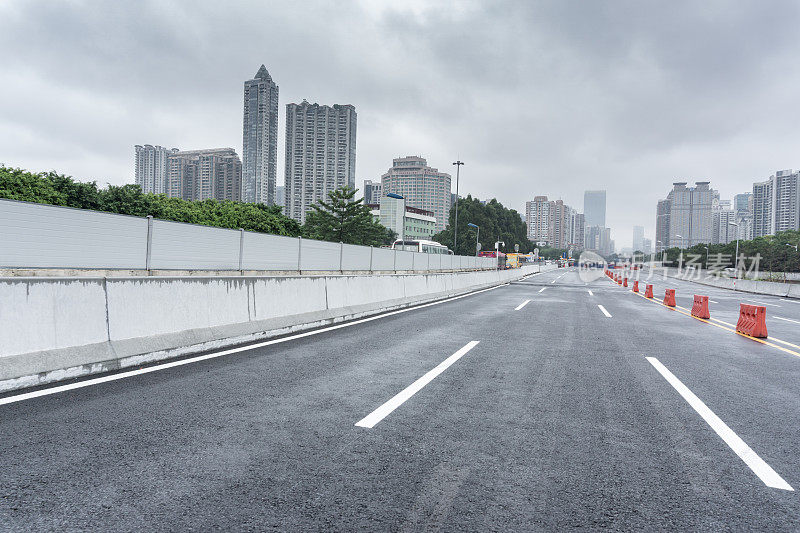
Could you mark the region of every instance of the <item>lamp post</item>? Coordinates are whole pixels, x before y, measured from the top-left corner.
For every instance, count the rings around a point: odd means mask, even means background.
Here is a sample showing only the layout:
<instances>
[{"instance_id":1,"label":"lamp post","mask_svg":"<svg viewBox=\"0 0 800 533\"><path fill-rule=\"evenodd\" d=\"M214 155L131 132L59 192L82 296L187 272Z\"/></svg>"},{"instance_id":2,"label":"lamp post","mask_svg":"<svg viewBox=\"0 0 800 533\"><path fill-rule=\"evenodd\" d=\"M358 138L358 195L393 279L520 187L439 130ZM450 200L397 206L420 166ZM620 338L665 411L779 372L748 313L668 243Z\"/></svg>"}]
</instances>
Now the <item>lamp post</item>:
<instances>
[{"instance_id":1,"label":"lamp post","mask_svg":"<svg viewBox=\"0 0 800 533\"><path fill-rule=\"evenodd\" d=\"M706 270L708 270L709 252L709 246L707 245L703 245L707 252L706 261L705 267L706 265Z\"/></svg>"},{"instance_id":2,"label":"lamp post","mask_svg":"<svg viewBox=\"0 0 800 533\"><path fill-rule=\"evenodd\" d=\"M791 245L793 244L786 243L786 247L787 246L794 248L796 252L798 251L799 247L799 245Z\"/></svg>"},{"instance_id":3,"label":"lamp post","mask_svg":"<svg viewBox=\"0 0 800 533\"><path fill-rule=\"evenodd\" d=\"M736 243L736 249L734 263L735 279L734 277L733 289L735 292L736 288L736 279L738 279L738 265L739 233L739 223L728 222L728 225L737 227L736 232L737 236Z\"/></svg>"},{"instance_id":4,"label":"lamp post","mask_svg":"<svg viewBox=\"0 0 800 533\"><path fill-rule=\"evenodd\" d=\"M476 238L476 250L475 255L478 256L479 250L478 251L479 235L480 228L479 226L472 223L468 223L467 225L468 227L472 227L477 229Z\"/></svg>"},{"instance_id":5,"label":"lamp post","mask_svg":"<svg viewBox=\"0 0 800 533\"><path fill-rule=\"evenodd\" d=\"M460 166L464 165L463 161L458 160L452 164L457 166L456 194L455 203L455 212L454 235L454 248L453 252L457 254L457 239L458 217L458 211L459 189Z\"/></svg>"},{"instance_id":6,"label":"lamp post","mask_svg":"<svg viewBox=\"0 0 800 533\"><path fill-rule=\"evenodd\" d=\"M656 243L661 243L662 249L662 267L665 260L666 247L665 247L663 242L659 240L656 240Z\"/></svg>"}]
</instances>

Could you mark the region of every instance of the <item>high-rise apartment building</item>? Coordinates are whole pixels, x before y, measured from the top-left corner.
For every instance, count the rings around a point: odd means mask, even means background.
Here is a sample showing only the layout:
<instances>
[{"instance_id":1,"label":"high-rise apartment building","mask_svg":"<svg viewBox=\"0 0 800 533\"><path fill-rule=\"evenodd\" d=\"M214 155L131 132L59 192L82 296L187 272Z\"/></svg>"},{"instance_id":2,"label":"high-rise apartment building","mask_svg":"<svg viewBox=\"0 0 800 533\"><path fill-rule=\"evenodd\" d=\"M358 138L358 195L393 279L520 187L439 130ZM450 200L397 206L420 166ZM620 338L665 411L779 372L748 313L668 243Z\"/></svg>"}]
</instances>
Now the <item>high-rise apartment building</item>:
<instances>
[{"instance_id":1,"label":"high-rise apartment building","mask_svg":"<svg viewBox=\"0 0 800 533\"><path fill-rule=\"evenodd\" d=\"M570 247L577 250L583 250L585 243L585 217L583 213L579 213L573 209L570 215Z\"/></svg>"},{"instance_id":2,"label":"high-rise apartment building","mask_svg":"<svg viewBox=\"0 0 800 533\"><path fill-rule=\"evenodd\" d=\"M177 148L168 149L163 147L146 144L146 145L135 145L135 183L141 187L143 193L147 193L162 194L166 192L167 155L171 153L178 152Z\"/></svg>"},{"instance_id":3,"label":"high-rise apartment building","mask_svg":"<svg viewBox=\"0 0 800 533\"><path fill-rule=\"evenodd\" d=\"M792 172L792 170L778 171L767 180L753 185L753 232L755 238L783 231L800 229L800 172Z\"/></svg>"},{"instance_id":4,"label":"high-rise apartment building","mask_svg":"<svg viewBox=\"0 0 800 533\"><path fill-rule=\"evenodd\" d=\"M286 215L302 223L313 205L320 200L326 200L330 192L345 186L355 187L356 128L357 118L355 107L351 105L321 105L303 100L301 104L289 103L286 107L286 154L285 161Z\"/></svg>"},{"instance_id":5,"label":"high-rise apartment building","mask_svg":"<svg viewBox=\"0 0 800 533\"><path fill-rule=\"evenodd\" d=\"M372 180L364 180L362 194L363 192L364 204L368 205L379 204L382 196L382 187L381 183L370 181Z\"/></svg>"},{"instance_id":6,"label":"high-rise apartment building","mask_svg":"<svg viewBox=\"0 0 800 533\"><path fill-rule=\"evenodd\" d=\"M382 195L393 193L404 197L408 206L433 212L436 219L436 232L443 231L448 224L452 198L451 194L451 176L427 165L427 161L423 158L418 156L407 156L393 159L393 165L382 177Z\"/></svg>"},{"instance_id":7,"label":"high-rise apartment building","mask_svg":"<svg viewBox=\"0 0 800 533\"><path fill-rule=\"evenodd\" d=\"M285 186L278 185L280 186L276 186L275 205L282 207L285 211Z\"/></svg>"},{"instance_id":8,"label":"high-rise apartment building","mask_svg":"<svg viewBox=\"0 0 800 533\"><path fill-rule=\"evenodd\" d=\"M737 220L736 211L732 209L718 209L713 211L712 215L713 227L712 244L726 244L733 241L737 238L737 229L735 225Z\"/></svg>"},{"instance_id":9,"label":"high-rise apartment building","mask_svg":"<svg viewBox=\"0 0 800 533\"><path fill-rule=\"evenodd\" d=\"M552 247L560 249L568 249L571 236L569 231L570 215L570 207L566 205L561 199L551 202L549 227L549 231L547 240Z\"/></svg>"},{"instance_id":10,"label":"high-rise apartment building","mask_svg":"<svg viewBox=\"0 0 800 533\"><path fill-rule=\"evenodd\" d=\"M642 247L640 251L644 253L644 254L648 254L652 253L652 240L648 238L643 238L642 241Z\"/></svg>"},{"instance_id":11,"label":"high-rise apartment building","mask_svg":"<svg viewBox=\"0 0 800 533\"><path fill-rule=\"evenodd\" d=\"M703 243L711 243L713 238L713 222L712 211L713 199L715 191L709 187L710 181L696 182L695 187L687 187L686 182L675 182L668 196L670 203L669 230L669 239L670 245L686 248Z\"/></svg>"},{"instance_id":12,"label":"high-rise apartment building","mask_svg":"<svg viewBox=\"0 0 800 533\"><path fill-rule=\"evenodd\" d=\"M606 190L587 190L584 194L584 215L587 226L595 226L606 227Z\"/></svg>"},{"instance_id":13,"label":"high-rise apartment building","mask_svg":"<svg viewBox=\"0 0 800 533\"><path fill-rule=\"evenodd\" d=\"M187 151L177 151L168 153L165 191L168 196L188 200L200 200L213 199L237 201L241 201L241 188L242 166L240 159L233 148L219 148L214 149Z\"/></svg>"},{"instance_id":14,"label":"high-rise apartment building","mask_svg":"<svg viewBox=\"0 0 800 533\"><path fill-rule=\"evenodd\" d=\"M551 203L546 196L535 196L533 200L526 202L526 220L528 236L529 240L535 243L549 243L550 233L550 219Z\"/></svg>"},{"instance_id":15,"label":"high-rise apartment building","mask_svg":"<svg viewBox=\"0 0 800 533\"><path fill-rule=\"evenodd\" d=\"M611 232L610 228L599 226L587 226L585 230L585 249L588 250L593 251L603 256L611 255L614 251L614 244L611 238Z\"/></svg>"},{"instance_id":16,"label":"high-rise apartment building","mask_svg":"<svg viewBox=\"0 0 800 533\"><path fill-rule=\"evenodd\" d=\"M643 251L644 231L644 226L633 226L633 235L632 248L634 252L639 251Z\"/></svg>"},{"instance_id":17,"label":"high-rise apartment building","mask_svg":"<svg viewBox=\"0 0 800 533\"><path fill-rule=\"evenodd\" d=\"M260 203L271 205L275 203L277 158L278 114L278 88L263 64L253 78L244 82L243 129L243 171L242 200L251 203Z\"/></svg>"}]
</instances>

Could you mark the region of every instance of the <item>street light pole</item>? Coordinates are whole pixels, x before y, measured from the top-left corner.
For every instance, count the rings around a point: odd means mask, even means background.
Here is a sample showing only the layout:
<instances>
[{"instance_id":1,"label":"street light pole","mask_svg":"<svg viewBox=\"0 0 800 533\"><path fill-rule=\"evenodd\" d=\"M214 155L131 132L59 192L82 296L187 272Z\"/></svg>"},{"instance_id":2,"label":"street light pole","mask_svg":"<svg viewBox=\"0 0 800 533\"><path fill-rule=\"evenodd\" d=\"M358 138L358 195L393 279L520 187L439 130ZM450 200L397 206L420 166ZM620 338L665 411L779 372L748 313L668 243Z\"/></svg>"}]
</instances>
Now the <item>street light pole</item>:
<instances>
[{"instance_id":1,"label":"street light pole","mask_svg":"<svg viewBox=\"0 0 800 533\"><path fill-rule=\"evenodd\" d=\"M728 222L728 224L736 227L736 232L737 236L736 243L736 247L734 263L734 269L735 275L733 286L733 290L736 291L736 281L738 278L738 265L739 233L739 223Z\"/></svg>"},{"instance_id":2,"label":"street light pole","mask_svg":"<svg viewBox=\"0 0 800 533\"><path fill-rule=\"evenodd\" d=\"M454 236L454 248L453 252L457 255L457 240L458 218L458 208L459 192L459 188L460 166L464 165L463 161L458 160L452 164L457 166L456 194L455 203L455 213Z\"/></svg>"}]
</instances>

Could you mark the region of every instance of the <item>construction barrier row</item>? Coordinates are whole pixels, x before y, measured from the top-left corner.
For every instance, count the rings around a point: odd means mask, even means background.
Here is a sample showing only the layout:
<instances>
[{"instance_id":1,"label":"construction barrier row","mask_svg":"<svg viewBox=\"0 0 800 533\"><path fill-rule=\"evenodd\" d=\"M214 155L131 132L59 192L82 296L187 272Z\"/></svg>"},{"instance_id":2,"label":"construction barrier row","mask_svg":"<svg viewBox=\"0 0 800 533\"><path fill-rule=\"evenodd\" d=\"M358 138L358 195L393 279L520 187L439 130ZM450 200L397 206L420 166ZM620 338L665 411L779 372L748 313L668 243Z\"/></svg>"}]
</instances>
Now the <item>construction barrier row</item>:
<instances>
[{"instance_id":1,"label":"construction barrier row","mask_svg":"<svg viewBox=\"0 0 800 533\"><path fill-rule=\"evenodd\" d=\"M692 310L691 311L691 315L697 317L697 318L708 319L710 318L709 304L709 300L708 296L694 295Z\"/></svg>"},{"instance_id":2,"label":"construction barrier row","mask_svg":"<svg viewBox=\"0 0 800 533\"><path fill-rule=\"evenodd\" d=\"M740 304L740 311L739 318L737 322L736 331L752 337L763 338L767 338L766 315L766 308L762 306L744 304Z\"/></svg>"}]
</instances>

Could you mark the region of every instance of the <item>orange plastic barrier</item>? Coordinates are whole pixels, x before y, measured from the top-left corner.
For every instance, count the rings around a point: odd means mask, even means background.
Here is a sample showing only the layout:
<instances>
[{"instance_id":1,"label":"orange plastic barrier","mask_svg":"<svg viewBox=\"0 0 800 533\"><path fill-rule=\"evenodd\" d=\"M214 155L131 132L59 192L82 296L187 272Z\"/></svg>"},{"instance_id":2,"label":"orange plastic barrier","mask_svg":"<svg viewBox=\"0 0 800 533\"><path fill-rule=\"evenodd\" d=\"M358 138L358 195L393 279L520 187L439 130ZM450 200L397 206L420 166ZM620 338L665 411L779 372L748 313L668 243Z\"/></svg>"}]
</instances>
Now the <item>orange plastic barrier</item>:
<instances>
[{"instance_id":1,"label":"orange plastic barrier","mask_svg":"<svg viewBox=\"0 0 800 533\"><path fill-rule=\"evenodd\" d=\"M652 298L654 297L653 292L653 285L651 284L646 284L645 295L646 298Z\"/></svg>"},{"instance_id":2,"label":"orange plastic barrier","mask_svg":"<svg viewBox=\"0 0 800 533\"><path fill-rule=\"evenodd\" d=\"M632 287L633 292L639 292L638 283L639 283L638 280L635 280L633 283L633 289Z\"/></svg>"},{"instance_id":3,"label":"orange plastic barrier","mask_svg":"<svg viewBox=\"0 0 800 533\"><path fill-rule=\"evenodd\" d=\"M740 313L736 328L736 331L753 337L762 338L767 338L766 315L766 307L762 306L749 305L745 304L740 304Z\"/></svg>"},{"instance_id":4,"label":"orange plastic barrier","mask_svg":"<svg viewBox=\"0 0 800 533\"><path fill-rule=\"evenodd\" d=\"M664 305L672 307L676 307L675 294L675 289L665 289L665 296L663 301Z\"/></svg>"},{"instance_id":5,"label":"orange plastic barrier","mask_svg":"<svg viewBox=\"0 0 800 533\"><path fill-rule=\"evenodd\" d=\"M708 319L710 318L709 305L709 297L700 295L694 295L693 306L692 305L691 315L699 318Z\"/></svg>"},{"instance_id":6,"label":"orange plastic barrier","mask_svg":"<svg viewBox=\"0 0 800 533\"><path fill-rule=\"evenodd\" d=\"M617 283L618 285L622 285L622 279L621 277L617 277Z\"/></svg>"},{"instance_id":7,"label":"orange plastic barrier","mask_svg":"<svg viewBox=\"0 0 800 533\"><path fill-rule=\"evenodd\" d=\"M623 281L623 287L628 287L628 279L626 276Z\"/></svg>"}]
</instances>

